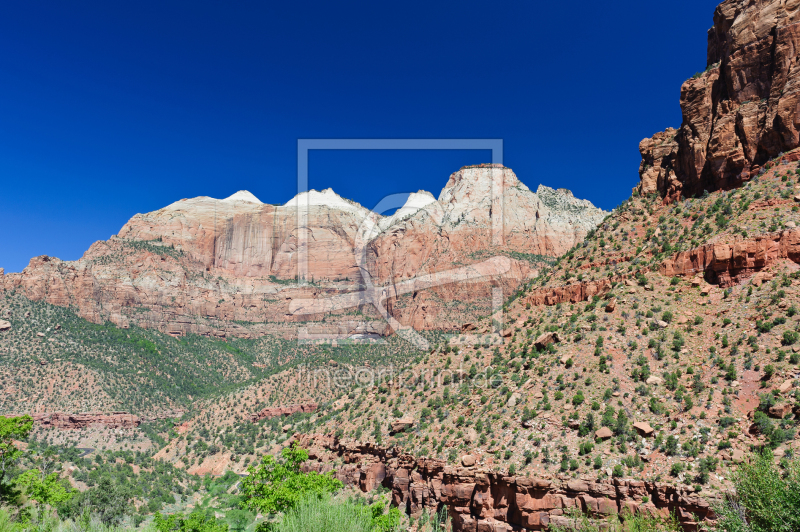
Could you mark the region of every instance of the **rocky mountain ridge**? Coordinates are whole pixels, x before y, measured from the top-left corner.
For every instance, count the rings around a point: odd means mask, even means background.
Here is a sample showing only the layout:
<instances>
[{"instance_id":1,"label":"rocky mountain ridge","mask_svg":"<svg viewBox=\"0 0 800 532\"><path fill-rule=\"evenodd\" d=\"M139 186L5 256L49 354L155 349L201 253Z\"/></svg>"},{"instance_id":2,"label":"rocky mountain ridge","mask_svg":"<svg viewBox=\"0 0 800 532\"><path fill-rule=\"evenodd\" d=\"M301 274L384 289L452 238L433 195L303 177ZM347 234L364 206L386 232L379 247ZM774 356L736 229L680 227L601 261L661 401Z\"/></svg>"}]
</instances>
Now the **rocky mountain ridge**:
<instances>
[{"instance_id":1,"label":"rocky mountain ridge","mask_svg":"<svg viewBox=\"0 0 800 532\"><path fill-rule=\"evenodd\" d=\"M581 240L607 213L565 192L542 187L534 194L509 169L495 164L463 168L453 174L437 199L423 191L411 195L404 206L391 216L381 216L329 190L304 192L282 206L265 204L245 190L223 200L204 197L181 200L152 213L134 215L115 237L93 244L79 261L65 261L45 256L34 258L23 272L0 276L0 286L7 290L19 290L31 299L76 308L81 316L93 322L108 320L123 327L136 324L177 335L192 333L220 336L294 335L293 322L317 322L318 332L339 337L388 333L374 304L363 292L366 282L386 288L385 310L403 325L419 328L460 328L463 312L489 314L492 286L501 286L507 294L536 273L540 259L486 262L497 255L556 256ZM290 310L293 303L327 298L351 294L332 314L299 314ZM438 274L434 287L397 283ZM467 266L467 273L447 274Z\"/></svg>"}]
</instances>

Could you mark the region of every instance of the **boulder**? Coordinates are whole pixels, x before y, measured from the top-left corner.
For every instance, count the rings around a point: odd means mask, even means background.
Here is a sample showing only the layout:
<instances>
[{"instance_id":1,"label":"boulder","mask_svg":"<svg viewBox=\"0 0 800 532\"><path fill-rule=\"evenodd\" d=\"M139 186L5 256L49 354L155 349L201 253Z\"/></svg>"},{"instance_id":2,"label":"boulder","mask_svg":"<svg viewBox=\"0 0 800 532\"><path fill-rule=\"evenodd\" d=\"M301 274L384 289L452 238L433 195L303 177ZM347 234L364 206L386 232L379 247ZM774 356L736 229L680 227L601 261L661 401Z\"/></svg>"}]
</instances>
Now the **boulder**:
<instances>
[{"instance_id":1,"label":"boulder","mask_svg":"<svg viewBox=\"0 0 800 532\"><path fill-rule=\"evenodd\" d=\"M782 419L792 411L792 405L789 403L781 403L770 407L768 412L770 416L775 418Z\"/></svg>"},{"instance_id":2,"label":"boulder","mask_svg":"<svg viewBox=\"0 0 800 532\"><path fill-rule=\"evenodd\" d=\"M654 433L654 429L646 422L637 422L633 424L633 428L637 430L638 433L644 437L650 437Z\"/></svg>"},{"instance_id":3,"label":"boulder","mask_svg":"<svg viewBox=\"0 0 800 532\"><path fill-rule=\"evenodd\" d=\"M646 384L651 385L657 385L655 386L662 384L663 381L662 378L652 375L646 379Z\"/></svg>"},{"instance_id":4,"label":"boulder","mask_svg":"<svg viewBox=\"0 0 800 532\"><path fill-rule=\"evenodd\" d=\"M5 331L10 330L12 326L10 322L4 320L0 320L0 331Z\"/></svg>"},{"instance_id":5,"label":"boulder","mask_svg":"<svg viewBox=\"0 0 800 532\"><path fill-rule=\"evenodd\" d=\"M476 458L472 455L465 455L461 457L461 462L464 467L472 467L474 466L476 462Z\"/></svg>"},{"instance_id":6,"label":"boulder","mask_svg":"<svg viewBox=\"0 0 800 532\"><path fill-rule=\"evenodd\" d=\"M595 432L595 436L597 439L601 439L603 440L611 438L613 436L613 432L607 427L603 427L601 428Z\"/></svg>"},{"instance_id":7,"label":"boulder","mask_svg":"<svg viewBox=\"0 0 800 532\"><path fill-rule=\"evenodd\" d=\"M469 443L473 443L477 441L478 440L478 436L477 431L473 428L469 427L464 433L464 440Z\"/></svg>"},{"instance_id":8,"label":"boulder","mask_svg":"<svg viewBox=\"0 0 800 532\"><path fill-rule=\"evenodd\" d=\"M414 419L409 416L405 416L391 423L391 430L392 434L402 432L414 426Z\"/></svg>"},{"instance_id":9,"label":"boulder","mask_svg":"<svg viewBox=\"0 0 800 532\"><path fill-rule=\"evenodd\" d=\"M793 385L793 381L791 380L786 380L785 382L780 385L779 390L782 393L786 393L792 389Z\"/></svg>"},{"instance_id":10,"label":"boulder","mask_svg":"<svg viewBox=\"0 0 800 532\"><path fill-rule=\"evenodd\" d=\"M537 349L544 349L549 345L553 343L558 343L561 341L559 336L557 332L546 332L541 335L535 340L534 345Z\"/></svg>"},{"instance_id":11,"label":"boulder","mask_svg":"<svg viewBox=\"0 0 800 532\"><path fill-rule=\"evenodd\" d=\"M613 312L616 308L617 304L617 297L616 299L615 297L610 299L605 308L605 311L609 313Z\"/></svg>"}]
</instances>

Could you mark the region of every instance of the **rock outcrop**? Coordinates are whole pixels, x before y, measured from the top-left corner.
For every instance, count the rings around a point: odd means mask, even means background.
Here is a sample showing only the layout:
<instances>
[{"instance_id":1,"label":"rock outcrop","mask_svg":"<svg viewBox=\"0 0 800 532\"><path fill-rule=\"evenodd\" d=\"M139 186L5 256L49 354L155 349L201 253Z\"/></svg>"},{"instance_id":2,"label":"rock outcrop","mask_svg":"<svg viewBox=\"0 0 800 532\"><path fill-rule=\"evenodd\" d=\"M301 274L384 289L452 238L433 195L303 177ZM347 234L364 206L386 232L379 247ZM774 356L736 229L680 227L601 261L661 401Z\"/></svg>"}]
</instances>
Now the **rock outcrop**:
<instances>
[{"instance_id":1,"label":"rock outcrop","mask_svg":"<svg viewBox=\"0 0 800 532\"><path fill-rule=\"evenodd\" d=\"M702 192L735 187L759 171L769 160L798 147L800 124L800 65L798 61L800 46L800 4L795 0L726 0L719 5L714 14L714 25L708 33L707 68L682 85L680 99L683 121L679 130L669 129L641 142L640 191L646 194L658 192L668 201Z\"/></svg>"},{"instance_id":2,"label":"rock outcrop","mask_svg":"<svg viewBox=\"0 0 800 532\"><path fill-rule=\"evenodd\" d=\"M452 520L454 532L545 530L550 525L570 525L567 515L571 509L577 509L599 519L626 512L666 516L673 512L687 529L694 528L700 522L715 519L710 503L688 487L674 486L657 482L623 479L552 479L511 476L477 467L475 456L461 462L471 467L456 467L436 459L418 458L399 453L395 449L337 439L332 436L305 435L297 437L301 446L309 449L313 462L307 465L308 469L329 470L334 461L344 463L334 471L338 479L365 492L383 486L392 490L392 502L408 514L417 517L425 510L434 511L446 508Z\"/></svg>"},{"instance_id":3,"label":"rock outcrop","mask_svg":"<svg viewBox=\"0 0 800 532\"><path fill-rule=\"evenodd\" d=\"M125 412L99 413L101 412L81 413L74 414L53 412L55 413L36 413L32 414L33 419L35 424L47 428L70 429L103 428L110 428L115 429L120 428L129 429L138 427L142 419L135 415Z\"/></svg>"},{"instance_id":4,"label":"rock outcrop","mask_svg":"<svg viewBox=\"0 0 800 532\"><path fill-rule=\"evenodd\" d=\"M724 288L735 285L752 276L757 272L774 264L781 259L787 259L800 264L800 230L795 229L761 235L755 238L709 244L690 250L678 253L663 262L660 268L660 274L667 276L682 276L705 275L707 280Z\"/></svg>"},{"instance_id":5,"label":"rock outcrop","mask_svg":"<svg viewBox=\"0 0 800 532\"><path fill-rule=\"evenodd\" d=\"M305 192L282 206L265 204L244 190L224 200L203 197L181 200L152 213L135 215L114 238L93 244L79 261L65 261L45 256L34 258L23 272L0 276L0 289L21 291L26 297L76 309L80 316L94 322L109 320L122 327L134 325L155 328L176 336L193 333L221 337L253 337L268 334L295 336L300 321L310 336L369 338L392 332L379 321L369 319L350 324L354 310L374 319L386 313L403 325L419 329L459 327L468 318L489 313L493 288L500 287L508 294L536 273L536 260L510 258L517 251L529 256L561 254L583 238L608 214L566 191L540 187L534 194L509 169L495 164L463 168L451 175L438 200L424 191L411 195L405 205L390 217L382 217L330 190ZM315 302L324 301L325 311L317 311ZM373 287L382 293L380 298L371 298Z\"/></svg>"},{"instance_id":6,"label":"rock outcrop","mask_svg":"<svg viewBox=\"0 0 800 532\"><path fill-rule=\"evenodd\" d=\"M523 303L529 303L534 306L549 306L556 305L560 303L575 303L585 301L594 296L602 296L606 294L611 290L613 282L617 282L627 276L619 276L614 278L610 278L593 281L585 281L562 286L549 287L533 290L523 298Z\"/></svg>"},{"instance_id":7,"label":"rock outcrop","mask_svg":"<svg viewBox=\"0 0 800 532\"><path fill-rule=\"evenodd\" d=\"M263 419L268 419L283 416L288 416L297 413L310 413L315 412L318 408L318 403L308 403L304 404L299 404L277 407L268 407L250 416L250 422L255 423Z\"/></svg>"}]
</instances>

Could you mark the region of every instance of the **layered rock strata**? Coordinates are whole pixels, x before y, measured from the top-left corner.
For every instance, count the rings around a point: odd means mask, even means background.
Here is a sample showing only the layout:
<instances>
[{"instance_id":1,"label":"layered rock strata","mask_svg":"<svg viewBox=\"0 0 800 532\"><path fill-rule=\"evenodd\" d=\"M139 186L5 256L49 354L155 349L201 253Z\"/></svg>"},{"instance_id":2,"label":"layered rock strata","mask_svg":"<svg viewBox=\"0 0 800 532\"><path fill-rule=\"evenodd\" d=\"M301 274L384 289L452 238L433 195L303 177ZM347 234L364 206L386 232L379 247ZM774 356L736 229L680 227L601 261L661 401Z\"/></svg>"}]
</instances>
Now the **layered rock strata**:
<instances>
[{"instance_id":1,"label":"layered rock strata","mask_svg":"<svg viewBox=\"0 0 800 532\"><path fill-rule=\"evenodd\" d=\"M663 483L623 479L607 480L534 478L522 476L510 476L476 466L475 457L465 456L462 463L470 466L456 467L439 460L412 457L387 448L336 439L332 436L306 435L297 437L301 445L309 449L312 461L308 469L329 470L334 463L342 464L334 468L337 478L366 492L381 486L392 489L392 502L411 516L420 516L424 510L436 512L445 507L452 520L454 532L545 530L550 525L571 526L571 521L567 516L573 508L599 519L627 512L663 516L674 514L687 529L694 529L699 522L715 519L711 505L690 487L673 486Z\"/></svg>"},{"instance_id":2,"label":"layered rock strata","mask_svg":"<svg viewBox=\"0 0 800 532\"><path fill-rule=\"evenodd\" d=\"M34 258L23 272L0 276L1 289L21 291L26 297L76 309L80 316L94 322L109 320L123 327L134 325L155 328L176 336L194 333L222 337L252 337L268 334L294 336L301 321L312 336L369 337L391 333L379 318L386 312L403 326L418 328L456 328L469 316L489 313L493 287L509 293L536 273L537 262L507 257L517 252L528 256L561 254L585 237L607 214L568 192L540 186L535 194L519 181L510 169L494 164L463 168L453 174L437 200L423 191L410 196L405 206L389 217L381 216L328 190L303 193L283 206L264 204L244 190L224 200L203 197L179 201L152 213L135 215L111 240L94 243L79 261L65 261L45 256ZM324 312L307 312L311 302L330 299L336 305ZM353 314L363 314L367 319L352 323ZM377 290L381 292L379 299L370 296Z\"/></svg>"},{"instance_id":3,"label":"layered rock strata","mask_svg":"<svg viewBox=\"0 0 800 532\"><path fill-rule=\"evenodd\" d=\"M660 268L660 274L667 276L681 276L704 275L708 281L725 288L740 283L759 271L769 267L784 258L800 264L800 230L796 229L762 235L751 239L744 239L731 242L722 242L709 244L687 251L678 253L663 262Z\"/></svg>"},{"instance_id":4,"label":"layered rock strata","mask_svg":"<svg viewBox=\"0 0 800 532\"><path fill-rule=\"evenodd\" d=\"M646 194L658 192L668 200L714 190L734 187L748 179L770 160L800 146L800 65L797 60L800 47L800 3L796 0L726 0L715 9L713 26L708 33L707 68L681 86L680 102L683 119L679 130L669 129L641 142L640 191Z\"/></svg>"}]
</instances>

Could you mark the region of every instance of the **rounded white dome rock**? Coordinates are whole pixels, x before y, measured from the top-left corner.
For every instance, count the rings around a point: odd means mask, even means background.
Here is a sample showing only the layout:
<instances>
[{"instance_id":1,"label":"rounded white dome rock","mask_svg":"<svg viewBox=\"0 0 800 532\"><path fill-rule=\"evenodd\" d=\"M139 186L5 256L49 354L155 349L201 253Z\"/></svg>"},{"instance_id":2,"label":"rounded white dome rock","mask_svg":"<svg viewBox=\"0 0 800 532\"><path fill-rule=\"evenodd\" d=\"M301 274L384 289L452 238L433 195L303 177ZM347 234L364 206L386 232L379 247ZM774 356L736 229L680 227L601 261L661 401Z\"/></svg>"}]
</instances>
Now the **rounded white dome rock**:
<instances>
[{"instance_id":1,"label":"rounded white dome rock","mask_svg":"<svg viewBox=\"0 0 800 532\"><path fill-rule=\"evenodd\" d=\"M235 202L239 201L244 202L259 204L264 204L250 192L245 190L241 190L230 196L222 200L226 202Z\"/></svg>"}]
</instances>

